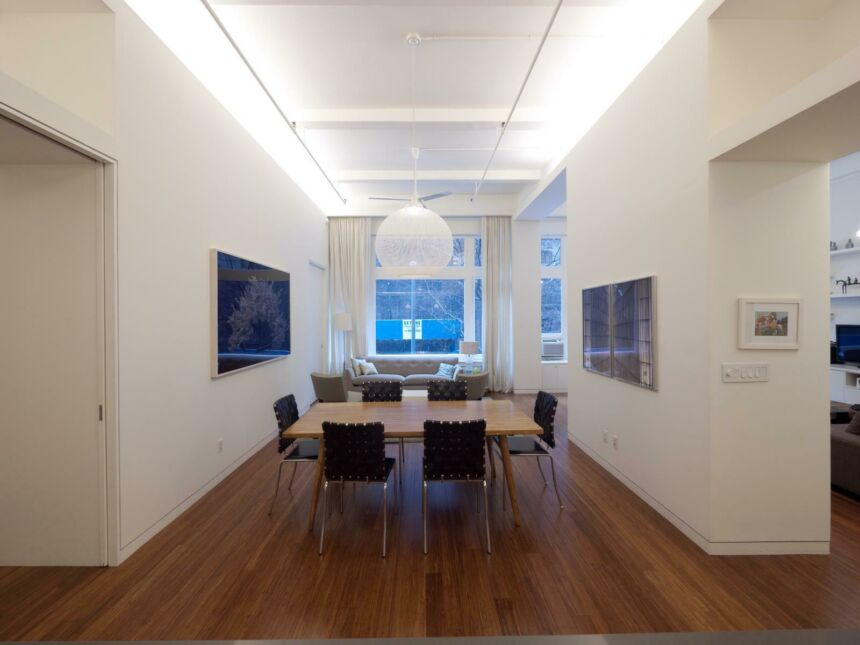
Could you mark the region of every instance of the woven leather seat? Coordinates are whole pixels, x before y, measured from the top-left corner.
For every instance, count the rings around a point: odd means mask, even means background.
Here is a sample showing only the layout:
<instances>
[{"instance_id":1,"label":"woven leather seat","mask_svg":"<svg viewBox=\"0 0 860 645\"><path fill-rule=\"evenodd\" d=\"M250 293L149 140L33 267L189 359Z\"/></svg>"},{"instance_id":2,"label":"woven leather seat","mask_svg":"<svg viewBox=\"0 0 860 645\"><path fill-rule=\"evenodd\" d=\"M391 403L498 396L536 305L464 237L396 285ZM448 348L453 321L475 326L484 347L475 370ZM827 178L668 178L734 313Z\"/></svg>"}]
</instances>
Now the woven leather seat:
<instances>
[{"instance_id":1,"label":"woven leather seat","mask_svg":"<svg viewBox=\"0 0 860 645\"><path fill-rule=\"evenodd\" d=\"M387 530L388 508L387 494L389 477L395 466L396 460L385 456L384 425L378 422L361 424L325 422L322 424L325 465L323 489L324 493L324 506L319 550L319 554L323 554L326 520L328 513L328 488L331 483L338 483L341 487L341 513L343 509L343 487L346 482L362 482L383 484L383 535L382 558L387 556Z\"/></svg>"},{"instance_id":2,"label":"woven leather seat","mask_svg":"<svg viewBox=\"0 0 860 645\"><path fill-rule=\"evenodd\" d=\"M483 488L484 508L487 543L487 552L491 554L486 476L484 449L486 441L486 420L480 419L467 421L440 421L426 420L424 425L423 492L422 510L424 531L424 553L428 553L427 542L428 491L428 482L464 482L481 484Z\"/></svg>"},{"instance_id":3,"label":"woven leather seat","mask_svg":"<svg viewBox=\"0 0 860 645\"><path fill-rule=\"evenodd\" d=\"M467 400L467 383L462 381L436 379L428 382L428 401L463 401Z\"/></svg>"},{"instance_id":4,"label":"woven leather seat","mask_svg":"<svg viewBox=\"0 0 860 645\"><path fill-rule=\"evenodd\" d=\"M534 421L543 429L539 439L531 436L516 436L508 437L508 449L511 457L522 457L531 456L536 458L538 467L545 486L549 486L540 464L540 459L545 458L550 460L553 484L560 509L564 508L558 488L554 463L549 449L555 448L554 422L558 404L557 397L541 390L536 397L533 416ZM495 474L493 458L491 452L490 456L493 478ZM496 444L500 443L499 437L495 435L494 439ZM503 504L505 498L503 493Z\"/></svg>"},{"instance_id":5,"label":"woven leather seat","mask_svg":"<svg viewBox=\"0 0 860 645\"><path fill-rule=\"evenodd\" d=\"M284 455L278 467L275 492L269 510L271 516L278 495L281 478L282 468L287 463L293 463L293 469L288 486L290 491L296 474L298 463L303 462L316 462L318 458L320 442L316 439L307 439L297 440L293 438L284 436L284 434L299 418L298 408L294 395L290 394L283 397L274 402L273 407L279 431L278 446L278 452Z\"/></svg>"},{"instance_id":6,"label":"woven leather seat","mask_svg":"<svg viewBox=\"0 0 860 645\"><path fill-rule=\"evenodd\" d=\"M402 396L403 386L401 382L391 381L375 381L371 382L367 382L362 385L362 402L381 402L402 401Z\"/></svg>"}]
</instances>

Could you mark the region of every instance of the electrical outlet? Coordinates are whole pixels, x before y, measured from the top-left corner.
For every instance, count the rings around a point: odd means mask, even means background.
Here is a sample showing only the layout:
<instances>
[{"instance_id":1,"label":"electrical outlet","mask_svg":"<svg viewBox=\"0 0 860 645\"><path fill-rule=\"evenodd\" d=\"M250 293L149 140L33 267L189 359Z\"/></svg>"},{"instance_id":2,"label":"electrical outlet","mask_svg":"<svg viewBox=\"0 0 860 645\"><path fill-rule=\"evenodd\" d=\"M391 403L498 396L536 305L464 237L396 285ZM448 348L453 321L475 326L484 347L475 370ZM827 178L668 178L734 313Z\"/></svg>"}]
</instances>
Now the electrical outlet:
<instances>
[{"instance_id":1,"label":"electrical outlet","mask_svg":"<svg viewBox=\"0 0 860 645\"><path fill-rule=\"evenodd\" d=\"M609 442L609 435L608 431L604 430L602 434L603 434L603 443L608 444Z\"/></svg>"},{"instance_id":2,"label":"electrical outlet","mask_svg":"<svg viewBox=\"0 0 860 645\"><path fill-rule=\"evenodd\" d=\"M219 439L217 443L217 449L218 453L223 453L223 439Z\"/></svg>"},{"instance_id":3,"label":"electrical outlet","mask_svg":"<svg viewBox=\"0 0 860 645\"><path fill-rule=\"evenodd\" d=\"M613 435L612 440L612 447L617 450L619 445L619 439L617 435Z\"/></svg>"}]
</instances>

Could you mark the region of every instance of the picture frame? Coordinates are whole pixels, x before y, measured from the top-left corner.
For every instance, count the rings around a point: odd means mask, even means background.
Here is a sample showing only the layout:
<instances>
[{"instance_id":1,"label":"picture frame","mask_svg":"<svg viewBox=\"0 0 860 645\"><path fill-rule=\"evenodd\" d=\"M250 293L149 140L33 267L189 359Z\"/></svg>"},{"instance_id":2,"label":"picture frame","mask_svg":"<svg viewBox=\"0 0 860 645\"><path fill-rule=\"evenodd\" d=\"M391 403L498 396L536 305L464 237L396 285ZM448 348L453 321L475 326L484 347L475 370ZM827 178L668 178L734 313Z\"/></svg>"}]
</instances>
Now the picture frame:
<instances>
[{"instance_id":1,"label":"picture frame","mask_svg":"<svg viewBox=\"0 0 860 645\"><path fill-rule=\"evenodd\" d=\"M800 309L802 300L795 298L738 298L738 349L761 350L799 350Z\"/></svg>"}]
</instances>

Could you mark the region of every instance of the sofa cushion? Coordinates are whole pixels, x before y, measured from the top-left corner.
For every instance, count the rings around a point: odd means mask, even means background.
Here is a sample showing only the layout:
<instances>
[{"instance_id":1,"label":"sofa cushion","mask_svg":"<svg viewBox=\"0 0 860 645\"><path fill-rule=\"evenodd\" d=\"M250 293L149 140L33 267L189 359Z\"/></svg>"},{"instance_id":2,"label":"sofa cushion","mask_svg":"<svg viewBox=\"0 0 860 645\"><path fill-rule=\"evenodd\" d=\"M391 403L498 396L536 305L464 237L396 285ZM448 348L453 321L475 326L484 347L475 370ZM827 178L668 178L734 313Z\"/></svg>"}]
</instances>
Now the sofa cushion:
<instances>
[{"instance_id":1,"label":"sofa cushion","mask_svg":"<svg viewBox=\"0 0 860 645\"><path fill-rule=\"evenodd\" d=\"M415 374L435 374L438 370L441 363L457 364L459 358L455 355L430 356L424 357L420 355L405 356L389 355L371 355L363 358L368 361L374 363L380 373L391 374L399 374L404 377Z\"/></svg>"},{"instance_id":2,"label":"sofa cushion","mask_svg":"<svg viewBox=\"0 0 860 645\"><path fill-rule=\"evenodd\" d=\"M455 377L456 366L448 363L441 363L436 374L437 378L451 380Z\"/></svg>"},{"instance_id":3,"label":"sofa cushion","mask_svg":"<svg viewBox=\"0 0 860 645\"><path fill-rule=\"evenodd\" d=\"M359 386L365 383L372 382L397 382L404 383L404 377L400 375L386 374L376 374L374 375L365 375L357 377L353 379L353 384Z\"/></svg>"},{"instance_id":4,"label":"sofa cushion","mask_svg":"<svg viewBox=\"0 0 860 645\"><path fill-rule=\"evenodd\" d=\"M439 378L434 374L411 374L413 375L406 376L404 380L404 386L427 386L430 380Z\"/></svg>"},{"instance_id":5,"label":"sofa cushion","mask_svg":"<svg viewBox=\"0 0 860 645\"><path fill-rule=\"evenodd\" d=\"M373 362L365 362L361 363L362 375L377 375L379 374L378 370Z\"/></svg>"}]
</instances>

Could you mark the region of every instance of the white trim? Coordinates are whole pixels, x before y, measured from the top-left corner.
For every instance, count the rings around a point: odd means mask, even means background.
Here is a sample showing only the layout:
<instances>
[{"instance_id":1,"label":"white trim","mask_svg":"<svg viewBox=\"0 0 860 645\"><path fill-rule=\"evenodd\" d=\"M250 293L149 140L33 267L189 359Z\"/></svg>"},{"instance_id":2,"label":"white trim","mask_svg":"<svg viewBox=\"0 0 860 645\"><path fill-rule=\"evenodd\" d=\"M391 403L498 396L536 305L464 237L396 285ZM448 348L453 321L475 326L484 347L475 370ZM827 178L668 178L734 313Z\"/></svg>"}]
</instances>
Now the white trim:
<instances>
[{"instance_id":1,"label":"white trim","mask_svg":"<svg viewBox=\"0 0 860 645\"><path fill-rule=\"evenodd\" d=\"M278 434L274 431L266 434L261 440L214 476L202 486L192 493L168 512L129 542L120 548L117 564L121 564L125 560L154 536L171 523L195 503L224 480L251 457L265 447ZM302 415L308 410L303 409Z\"/></svg>"},{"instance_id":2,"label":"white trim","mask_svg":"<svg viewBox=\"0 0 860 645\"><path fill-rule=\"evenodd\" d=\"M830 551L830 541L824 541L772 541L761 541L715 542L709 540L625 475L575 435L568 430L568 439L645 502L688 538L709 555L769 555L810 554L827 555Z\"/></svg>"}]
</instances>

